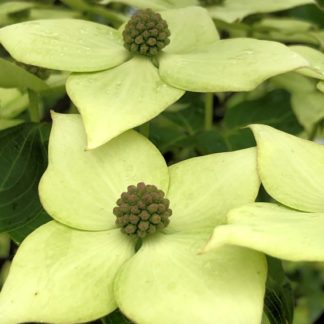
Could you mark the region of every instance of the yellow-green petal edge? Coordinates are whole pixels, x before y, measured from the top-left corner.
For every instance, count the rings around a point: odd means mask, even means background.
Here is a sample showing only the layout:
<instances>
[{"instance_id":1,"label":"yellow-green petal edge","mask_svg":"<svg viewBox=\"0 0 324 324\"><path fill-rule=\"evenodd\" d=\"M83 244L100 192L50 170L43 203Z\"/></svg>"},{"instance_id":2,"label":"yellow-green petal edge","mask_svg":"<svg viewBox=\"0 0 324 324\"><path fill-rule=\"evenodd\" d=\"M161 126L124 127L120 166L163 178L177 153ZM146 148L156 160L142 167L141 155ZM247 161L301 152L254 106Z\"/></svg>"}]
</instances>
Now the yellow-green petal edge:
<instances>
[{"instance_id":1,"label":"yellow-green petal edge","mask_svg":"<svg viewBox=\"0 0 324 324\"><path fill-rule=\"evenodd\" d=\"M275 199L286 206L300 210L310 212L324 212L324 146L319 144L302 139L283 132L266 125L252 125L251 128L257 141L258 159L258 168L261 180L267 192Z\"/></svg>"},{"instance_id":2,"label":"yellow-green petal edge","mask_svg":"<svg viewBox=\"0 0 324 324\"><path fill-rule=\"evenodd\" d=\"M71 227L86 230L104 230L114 228L116 219L113 213L113 209L116 205L116 201L128 186L142 181L149 184L154 184L164 191L168 188L169 177L168 170L164 158L154 145L143 136L133 131L129 131L96 150L85 151L86 137L80 115L67 115L53 113L53 126L49 143L49 165L41 180L39 187L40 198L44 207L53 218Z\"/></svg>"},{"instance_id":3,"label":"yellow-green petal edge","mask_svg":"<svg viewBox=\"0 0 324 324\"><path fill-rule=\"evenodd\" d=\"M87 148L93 149L109 141L113 138L128 130L140 125L155 117L170 105L178 100L185 92L174 88L162 81L156 68L149 59L138 56L127 62L113 69L98 73L74 75L70 76L67 82L67 91L72 100L78 108L84 123L88 139Z\"/></svg>"},{"instance_id":4,"label":"yellow-green petal edge","mask_svg":"<svg viewBox=\"0 0 324 324\"><path fill-rule=\"evenodd\" d=\"M71 324L88 322L104 316L112 311L117 307L113 292L113 284L115 276L122 264L134 254L133 242L118 230L98 232L87 232L70 229L53 221L39 228L28 237L21 245L14 259L7 279L0 295L0 324L8 324L28 322L62 323Z\"/></svg>"},{"instance_id":5,"label":"yellow-green petal edge","mask_svg":"<svg viewBox=\"0 0 324 324\"><path fill-rule=\"evenodd\" d=\"M115 284L115 294L117 303L122 312L133 321L143 324L188 323L211 324L219 323L224 324L237 324L239 319L240 323L261 324L267 266L263 255L254 251L238 247L223 247L217 251L202 255L198 255L198 251L207 238L209 234L200 236L175 234L171 235L158 234L147 239L135 256L123 265L117 276Z\"/></svg>"},{"instance_id":6,"label":"yellow-green petal edge","mask_svg":"<svg viewBox=\"0 0 324 324\"><path fill-rule=\"evenodd\" d=\"M324 223L324 212L320 213L309 213L296 211L273 204L261 203L252 204L232 210L228 215L228 224L216 227L211 238L204 249L205 252L217 249L225 244L237 245L260 251L277 258L293 261L324 261L324 237L323 233Z\"/></svg>"}]
</instances>

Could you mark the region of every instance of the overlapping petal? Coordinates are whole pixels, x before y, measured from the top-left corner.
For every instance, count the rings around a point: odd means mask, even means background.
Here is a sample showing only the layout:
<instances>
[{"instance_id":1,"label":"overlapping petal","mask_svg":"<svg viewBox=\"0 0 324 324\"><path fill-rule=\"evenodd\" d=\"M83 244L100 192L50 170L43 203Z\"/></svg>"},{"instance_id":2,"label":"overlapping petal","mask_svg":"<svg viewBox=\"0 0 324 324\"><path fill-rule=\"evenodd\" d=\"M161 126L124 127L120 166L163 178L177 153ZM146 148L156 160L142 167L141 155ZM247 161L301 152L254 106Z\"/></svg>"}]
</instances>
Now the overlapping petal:
<instances>
[{"instance_id":1,"label":"overlapping petal","mask_svg":"<svg viewBox=\"0 0 324 324\"><path fill-rule=\"evenodd\" d=\"M284 0L286 1L278 0L257 1L251 0L226 0L222 6L212 6L209 10L210 15L214 18L220 19L230 23L243 18L251 14L258 13L264 13L277 11L284 10L301 5L312 3L314 3L314 0Z\"/></svg>"},{"instance_id":2,"label":"overlapping petal","mask_svg":"<svg viewBox=\"0 0 324 324\"><path fill-rule=\"evenodd\" d=\"M16 254L7 279L0 295L0 323L5 324L28 322L67 323L84 323L103 316L115 309L116 305L113 294L113 281L122 264L134 254L133 242L118 230L113 230L105 232L86 232L71 229L53 221L39 228L24 241Z\"/></svg>"},{"instance_id":3,"label":"overlapping petal","mask_svg":"<svg viewBox=\"0 0 324 324\"><path fill-rule=\"evenodd\" d=\"M115 227L115 218L112 211L121 193L126 190L128 186L143 181L149 184L155 184L162 190L167 191L169 178L167 166L160 152L144 137L131 130L96 150L84 152L86 135L79 115L69 115L53 114L54 121L49 146L49 166L41 180L39 190L42 203L49 214L58 221L72 227L87 230L103 230Z\"/></svg>"},{"instance_id":4,"label":"overlapping petal","mask_svg":"<svg viewBox=\"0 0 324 324\"><path fill-rule=\"evenodd\" d=\"M161 10L168 9L170 8L170 4L169 1L165 0L153 0L155 1L149 0L113 0L109 2L112 2L121 3L129 5L133 7L143 9L150 8L154 10Z\"/></svg>"},{"instance_id":5,"label":"overlapping petal","mask_svg":"<svg viewBox=\"0 0 324 324\"><path fill-rule=\"evenodd\" d=\"M190 91L207 92L238 91L249 91L253 89L265 80L276 75L309 65L306 60L285 46L279 43L268 41L263 41L246 38L238 38L234 39L221 40L212 45L197 49L185 54L165 54L160 57L160 74L163 80L174 87Z\"/></svg>"},{"instance_id":6,"label":"overlapping petal","mask_svg":"<svg viewBox=\"0 0 324 324\"><path fill-rule=\"evenodd\" d=\"M296 211L273 204L257 203L238 208L231 211L228 215L228 224L223 226L216 227L211 238L204 249L206 252L212 250L216 249L225 244L233 244L242 246L263 252L274 257L292 261L324 261L324 238L323 234L324 222L324 212L320 213L306 213Z\"/></svg>"},{"instance_id":7,"label":"overlapping petal","mask_svg":"<svg viewBox=\"0 0 324 324\"><path fill-rule=\"evenodd\" d=\"M159 234L145 240L141 248L132 259L123 265L116 278L115 287L116 300L120 309L130 318L136 322L144 324L190 323L212 324L216 323L229 324L239 323L260 324L262 315L263 303L266 275L266 264L264 256L254 251L238 247L225 247L205 255L196 255L207 236L185 235L176 234L168 235Z\"/></svg>"},{"instance_id":8,"label":"overlapping petal","mask_svg":"<svg viewBox=\"0 0 324 324\"><path fill-rule=\"evenodd\" d=\"M0 118L10 119L17 116L24 111L27 107L29 103L28 96L26 92L19 91L17 88L0 88L1 103L0 108Z\"/></svg>"},{"instance_id":9,"label":"overlapping petal","mask_svg":"<svg viewBox=\"0 0 324 324\"><path fill-rule=\"evenodd\" d=\"M321 52L317 50L307 46L296 45L294 46L290 46L290 49L294 50L297 53L304 57L310 64L310 66L306 68L303 68L297 71L299 72L307 76L308 76L324 80L324 54Z\"/></svg>"},{"instance_id":10,"label":"overlapping petal","mask_svg":"<svg viewBox=\"0 0 324 324\"><path fill-rule=\"evenodd\" d=\"M1 72L0 79L0 87L7 88L14 88L27 89L25 88L31 89L37 92L47 90L48 86L46 82L35 75L27 71L23 68L18 66L14 63L0 57L0 68Z\"/></svg>"},{"instance_id":11,"label":"overlapping petal","mask_svg":"<svg viewBox=\"0 0 324 324\"><path fill-rule=\"evenodd\" d=\"M113 28L100 24L82 20L70 19L45 19L25 22L8 26L0 30L0 42L15 59L24 63L52 69L80 72L97 71L113 67L122 63L129 57L129 54L123 47L121 34Z\"/></svg>"},{"instance_id":12,"label":"overlapping petal","mask_svg":"<svg viewBox=\"0 0 324 324\"><path fill-rule=\"evenodd\" d=\"M257 171L256 160L256 148L252 148L233 152L213 154L201 157L193 158L176 164L169 167L170 181L169 190L167 196L171 203L170 207L173 211L173 214L170 225L166 228L166 232L189 231L211 231L214 226L224 222L227 212L231 209L254 201L257 195L260 183Z\"/></svg>"},{"instance_id":13,"label":"overlapping petal","mask_svg":"<svg viewBox=\"0 0 324 324\"><path fill-rule=\"evenodd\" d=\"M159 10L176 8L180 8L188 6L198 5L200 1L196 0L113 0L109 2L111 2L122 3L127 4L136 8L147 9L145 8L150 8L154 10Z\"/></svg>"},{"instance_id":14,"label":"overlapping petal","mask_svg":"<svg viewBox=\"0 0 324 324\"><path fill-rule=\"evenodd\" d=\"M170 39L170 44L162 50L166 53L176 54L189 52L195 49L212 44L219 39L219 35L211 18L210 18L206 9L198 7L190 7L186 8L163 11L161 13L162 17L166 20L171 34Z\"/></svg>"},{"instance_id":15,"label":"overlapping petal","mask_svg":"<svg viewBox=\"0 0 324 324\"><path fill-rule=\"evenodd\" d=\"M308 92L299 92L295 91L291 96L292 108L299 122L305 129L307 132L311 133L315 124L324 118L324 94L318 91Z\"/></svg>"},{"instance_id":16,"label":"overlapping petal","mask_svg":"<svg viewBox=\"0 0 324 324\"><path fill-rule=\"evenodd\" d=\"M264 125L252 125L252 129L257 142L258 156L258 168L262 183L267 191L274 199L287 206L300 210L310 212L324 212L324 148L322 145L301 139Z\"/></svg>"},{"instance_id":17,"label":"overlapping petal","mask_svg":"<svg viewBox=\"0 0 324 324\"><path fill-rule=\"evenodd\" d=\"M67 90L69 95L78 108L82 116L88 138L88 143L87 147L90 149L98 147L118 135L127 130L144 123L157 115L170 105L179 99L185 92L174 88L162 81L155 66L146 58L138 56L123 64L113 69L98 73L88 74L72 75L67 82Z\"/></svg>"},{"instance_id":18,"label":"overlapping petal","mask_svg":"<svg viewBox=\"0 0 324 324\"><path fill-rule=\"evenodd\" d=\"M35 3L31 3L24 1L12 1L8 2L5 2L0 4L0 17L2 18L7 15L12 14L17 12L22 11L35 7L36 5Z\"/></svg>"},{"instance_id":19,"label":"overlapping petal","mask_svg":"<svg viewBox=\"0 0 324 324\"><path fill-rule=\"evenodd\" d=\"M320 91L324 92L324 80L323 82L319 82L317 85L317 87Z\"/></svg>"}]
</instances>

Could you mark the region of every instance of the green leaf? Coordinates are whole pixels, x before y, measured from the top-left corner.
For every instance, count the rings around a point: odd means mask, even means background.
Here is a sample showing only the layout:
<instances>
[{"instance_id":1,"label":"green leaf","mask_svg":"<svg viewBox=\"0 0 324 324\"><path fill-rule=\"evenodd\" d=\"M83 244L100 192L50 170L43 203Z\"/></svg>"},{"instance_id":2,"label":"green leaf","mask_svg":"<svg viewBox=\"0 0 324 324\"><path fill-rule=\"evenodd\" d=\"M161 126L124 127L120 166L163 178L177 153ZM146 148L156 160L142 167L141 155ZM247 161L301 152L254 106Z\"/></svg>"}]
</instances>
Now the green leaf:
<instances>
[{"instance_id":1,"label":"green leaf","mask_svg":"<svg viewBox=\"0 0 324 324\"><path fill-rule=\"evenodd\" d=\"M116 310L104 318L101 319L102 324L131 324L132 322L125 317L120 311L118 308L117 310Z\"/></svg>"},{"instance_id":2,"label":"green leaf","mask_svg":"<svg viewBox=\"0 0 324 324\"><path fill-rule=\"evenodd\" d=\"M35 91L39 91L44 90L48 88L47 84L42 80L36 76L28 72L24 69L20 67L15 64L4 59L0 58L0 72L1 70L0 79L0 87L9 88L27 88L31 89Z\"/></svg>"},{"instance_id":3,"label":"green leaf","mask_svg":"<svg viewBox=\"0 0 324 324\"><path fill-rule=\"evenodd\" d=\"M173 155L171 159L174 161L184 160L180 157L184 154L188 156L184 151L191 150L195 150L196 142L195 137L204 125L204 111L202 98L203 94L187 92L179 101L171 106L150 122L150 126L151 130L150 134L150 138L157 146L162 153L170 153ZM216 152L208 152L212 154Z\"/></svg>"},{"instance_id":4,"label":"green leaf","mask_svg":"<svg viewBox=\"0 0 324 324\"><path fill-rule=\"evenodd\" d=\"M195 139L196 145L197 148L200 154L203 155L214 153L222 152L230 150L230 147L229 147L227 142L222 133L216 130L212 130L208 131L204 131L196 135Z\"/></svg>"},{"instance_id":5,"label":"green leaf","mask_svg":"<svg viewBox=\"0 0 324 324\"><path fill-rule=\"evenodd\" d=\"M46 134L49 130L49 126L45 124L24 124L0 132L0 232L15 230L14 235L18 237L18 242L22 239L35 228L36 223L43 223L49 220L49 217L45 214L38 197L38 183L47 165L47 153L45 148Z\"/></svg>"},{"instance_id":6,"label":"green leaf","mask_svg":"<svg viewBox=\"0 0 324 324\"><path fill-rule=\"evenodd\" d=\"M260 97L255 98L254 93L244 94L238 94L233 97L232 102L228 102L226 109L226 113L223 121L224 123L225 129L222 134L229 150L241 149L257 145L251 131L245 127L253 123L260 123L272 126L289 133L296 134L300 133L303 129L296 118L293 111L290 102L290 95L285 90L278 90L271 91ZM254 92L258 92L257 88Z\"/></svg>"},{"instance_id":7,"label":"green leaf","mask_svg":"<svg viewBox=\"0 0 324 324\"><path fill-rule=\"evenodd\" d=\"M286 91L280 90L275 90L265 94L265 95L260 98L253 100L246 99L242 102L227 108L224 119L224 123L228 129L237 129L256 123L265 124L290 133L295 134L301 133L302 129L293 113L290 103L290 95Z\"/></svg>"},{"instance_id":8,"label":"green leaf","mask_svg":"<svg viewBox=\"0 0 324 324\"><path fill-rule=\"evenodd\" d=\"M10 251L10 236L6 233L0 233L0 259L3 258L8 258Z\"/></svg>"},{"instance_id":9,"label":"green leaf","mask_svg":"<svg viewBox=\"0 0 324 324\"><path fill-rule=\"evenodd\" d=\"M52 219L46 212L45 210L42 210L36 217L22 226L14 230L12 230L8 232L11 238L15 243L19 245L26 237L36 229L42 225L46 223Z\"/></svg>"},{"instance_id":10,"label":"green leaf","mask_svg":"<svg viewBox=\"0 0 324 324\"><path fill-rule=\"evenodd\" d=\"M286 278L282 266L281 261L270 257L268 257L268 276L266 288L265 302L264 309L270 324L292 324L293 320L294 302L294 298L291 286L289 282Z\"/></svg>"}]
</instances>

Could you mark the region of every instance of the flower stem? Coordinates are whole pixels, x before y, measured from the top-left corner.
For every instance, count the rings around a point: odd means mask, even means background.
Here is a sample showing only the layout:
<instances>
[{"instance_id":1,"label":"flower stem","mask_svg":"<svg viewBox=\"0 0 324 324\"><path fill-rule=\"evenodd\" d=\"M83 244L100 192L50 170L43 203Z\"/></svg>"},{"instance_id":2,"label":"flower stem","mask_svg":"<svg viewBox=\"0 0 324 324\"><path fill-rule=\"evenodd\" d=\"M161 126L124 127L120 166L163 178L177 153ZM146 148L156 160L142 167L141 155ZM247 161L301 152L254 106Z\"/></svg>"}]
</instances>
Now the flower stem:
<instances>
[{"instance_id":1,"label":"flower stem","mask_svg":"<svg viewBox=\"0 0 324 324\"><path fill-rule=\"evenodd\" d=\"M146 122L148 123L143 124L138 127L138 129L141 134L147 138L149 138L150 132L150 122Z\"/></svg>"},{"instance_id":2,"label":"flower stem","mask_svg":"<svg viewBox=\"0 0 324 324\"><path fill-rule=\"evenodd\" d=\"M213 108L214 102L213 97L214 97L213 93L206 93L205 96L205 123L204 123L206 131L211 130L213 125L213 112L214 114Z\"/></svg>"},{"instance_id":3,"label":"flower stem","mask_svg":"<svg viewBox=\"0 0 324 324\"><path fill-rule=\"evenodd\" d=\"M36 122L36 123L40 122L40 113L39 98L38 94L34 91L29 89L28 92L29 102L29 106L28 110L31 122Z\"/></svg>"}]
</instances>

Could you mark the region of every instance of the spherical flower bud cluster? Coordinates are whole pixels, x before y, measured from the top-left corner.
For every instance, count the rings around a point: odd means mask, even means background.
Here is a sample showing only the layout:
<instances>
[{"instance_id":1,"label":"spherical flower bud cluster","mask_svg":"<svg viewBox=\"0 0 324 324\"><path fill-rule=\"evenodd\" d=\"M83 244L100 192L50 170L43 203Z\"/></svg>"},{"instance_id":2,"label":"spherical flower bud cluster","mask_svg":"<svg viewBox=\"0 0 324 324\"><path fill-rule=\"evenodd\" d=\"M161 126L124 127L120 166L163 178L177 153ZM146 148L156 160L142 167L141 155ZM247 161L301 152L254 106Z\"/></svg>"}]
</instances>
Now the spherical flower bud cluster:
<instances>
[{"instance_id":1,"label":"spherical flower bud cluster","mask_svg":"<svg viewBox=\"0 0 324 324\"><path fill-rule=\"evenodd\" d=\"M144 10L140 10L135 13L127 23L123 32L124 46L131 52L148 56L153 56L157 54L164 47L169 44L170 40L169 41L170 32L166 21L162 19L161 15L158 13L156 13L150 9L146 9Z\"/></svg>"},{"instance_id":2,"label":"spherical flower bud cluster","mask_svg":"<svg viewBox=\"0 0 324 324\"><path fill-rule=\"evenodd\" d=\"M113 210L114 215L117 217L116 224L120 227L122 232L130 236L143 238L149 234L155 233L158 230L165 228L169 223L169 217L173 214L169 207L170 203L168 199L164 198L164 192L153 185L147 185L142 182L136 185L132 185L127 188L127 192L123 192L120 199L117 200L117 205Z\"/></svg>"}]
</instances>

